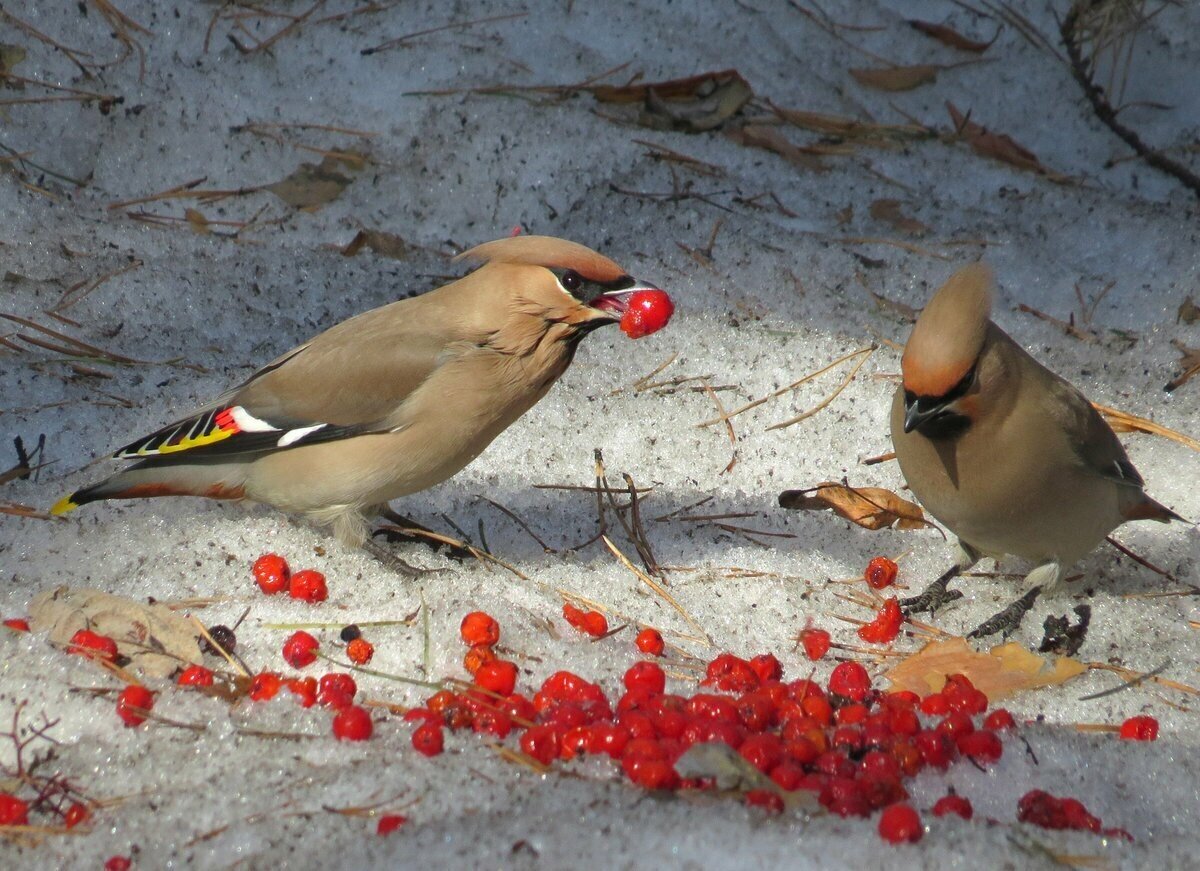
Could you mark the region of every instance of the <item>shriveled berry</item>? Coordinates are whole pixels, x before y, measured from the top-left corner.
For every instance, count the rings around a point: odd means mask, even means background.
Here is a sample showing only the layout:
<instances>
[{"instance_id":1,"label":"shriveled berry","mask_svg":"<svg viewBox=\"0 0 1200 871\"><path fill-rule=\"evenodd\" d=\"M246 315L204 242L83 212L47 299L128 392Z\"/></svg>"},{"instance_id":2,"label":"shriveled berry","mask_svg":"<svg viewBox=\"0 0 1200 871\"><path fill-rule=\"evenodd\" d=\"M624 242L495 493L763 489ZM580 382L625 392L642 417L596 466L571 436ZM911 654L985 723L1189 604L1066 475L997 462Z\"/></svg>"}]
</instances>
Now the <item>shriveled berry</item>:
<instances>
[{"instance_id":1,"label":"shriveled berry","mask_svg":"<svg viewBox=\"0 0 1200 871\"><path fill-rule=\"evenodd\" d=\"M964 796L952 793L939 799L932 808L932 813L937 817L942 817L951 814L956 814L966 821L973 818L973 807L970 801Z\"/></svg>"},{"instance_id":2,"label":"shriveled berry","mask_svg":"<svg viewBox=\"0 0 1200 871\"><path fill-rule=\"evenodd\" d=\"M608 630L607 619L600 612L580 609L569 603L564 603L562 612L564 618L571 626L584 633L593 637L599 637L605 635Z\"/></svg>"},{"instance_id":3,"label":"shriveled berry","mask_svg":"<svg viewBox=\"0 0 1200 871\"><path fill-rule=\"evenodd\" d=\"M667 293L658 289L638 290L629 296L626 309L620 319L620 329L632 339L638 339L656 332L666 326L674 311L673 302Z\"/></svg>"},{"instance_id":4,"label":"shriveled berry","mask_svg":"<svg viewBox=\"0 0 1200 871\"><path fill-rule=\"evenodd\" d=\"M110 662L115 661L118 655L117 643L111 638L87 629L79 629L72 637L68 649L69 653L81 655Z\"/></svg>"},{"instance_id":5,"label":"shriveled berry","mask_svg":"<svg viewBox=\"0 0 1200 871\"><path fill-rule=\"evenodd\" d=\"M496 659L481 665L475 675L475 683L484 689L501 696L510 696L514 691L518 675L517 667L514 663L504 660Z\"/></svg>"},{"instance_id":6,"label":"shriveled berry","mask_svg":"<svg viewBox=\"0 0 1200 871\"><path fill-rule=\"evenodd\" d=\"M337 712L333 719L332 728L334 736L339 740L358 741L369 739L373 732L373 725L369 711L357 705L351 705Z\"/></svg>"},{"instance_id":7,"label":"shriveled berry","mask_svg":"<svg viewBox=\"0 0 1200 871\"><path fill-rule=\"evenodd\" d=\"M279 674L271 672L262 672L253 676L248 694L253 701L268 701L276 695L282 687L283 681Z\"/></svg>"},{"instance_id":8,"label":"shriveled berry","mask_svg":"<svg viewBox=\"0 0 1200 871\"><path fill-rule=\"evenodd\" d=\"M273 553L261 555L253 564L252 571L255 580L263 593L270 595L277 594L287 588L290 576L289 565L283 557Z\"/></svg>"},{"instance_id":9,"label":"shriveled berry","mask_svg":"<svg viewBox=\"0 0 1200 871\"><path fill-rule=\"evenodd\" d=\"M1129 718L1122 723L1119 734L1121 739L1139 741L1155 741L1158 735L1159 727L1158 722L1153 716L1140 715Z\"/></svg>"},{"instance_id":10,"label":"shriveled berry","mask_svg":"<svg viewBox=\"0 0 1200 871\"><path fill-rule=\"evenodd\" d=\"M911 843L918 843L925 832L918 813L909 805L901 803L892 805L884 809L879 821L878 830L881 837L892 844Z\"/></svg>"},{"instance_id":11,"label":"shriveled berry","mask_svg":"<svg viewBox=\"0 0 1200 871\"><path fill-rule=\"evenodd\" d=\"M0 825L28 825L28 805L25 801L10 793L0 791Z\"/></svg>"},{"instance_id":12,"label":"shriveled berry","mask_svg":"<svg viewBox=\"0 0 1200 871\"><path fill-rule=\"evenodd\" d=\"M436 724L428 722L418 727L411 736L411 743L415 750L425 756L430 757L442 754L444 747L444 737L443 730Z\"/></svg>"},{"instance_id":13,"label":"shriveled berry","mask_svg":"<svg viewBox=\"0 0 1200 871\"><path fill-rule=\"evenodd\" d=\"M30 632L30 626L27 618L8 618L3 621L4 626L15 631L26 632Z\"/></svg>"},{"instance_id":14,"label":"shriveled berry","mask_svg":"<svg viewBox=\"0 0 1200 871\"><path fill-rule=\"evenodd\" d=\"M380 817L377 824L376 831L379 836L386 836L400 829L407 821L407 817L397 814L388 814Z\"/></svg>"},{"instance_id":15,"label":"shriveled berry","mask_svg":"<svg viewBox=\"0 0 1200 871\"><path fill-rule=\"evenodd\" d=\"M64 814L64 825L67 829L71 829L87 821L91 817L91 812L87 806L80 802L73 802Z\"/></svg>"},{"instance_id":16,"label":"shriveled berry","mask_svg":"<svg viewBox=\"0 0 1200 871\"><path fill-rule=\"evenodd\" d=\"M350 642L346 648L346 654L348 659L352 662L358 665L365 665L370 662L374 654L374 646L364 638L358 637Z\"/></svg>"},{"instance_id":17,"label":"shriveled berry","mask_svg":"<svg viewBox=\"0 0 1200 871\"><path fill-rule=\"evenodd\" d=\"M130 684L118 696L116 706L116 713L127 726L137 726L146 720L145 714L152 709L154 701L154 694L142 685Z\"/></svg>"},{"instance_id":18,"label":"shriveled berry","mask_svg":"<svg viewBox=\"0 0 1200 871\"><path fill-rule=\"evenodd\" d=\"M812 661L817 661L824 657L831 645L831 638L829 632L823 629L813 628L806 628L799 634L799 639L805 650L806 656Z\"/></svg>"},{"instance_id":19,"label":"shriveled berry","mask_svg":"<svg viewBox=\"0 0 1200 871\"><path fill-rule=\"evenodd\" d=\"M883 606L872 621L856 630L861 639L870 643L889 643L896 638L905 619L899 607L897 599L893 597L887 599Z\"/></svg>"},{"instance_id":20,"label":"shriveled berry","mask_svg":"<svg viewBox=\"0 0 1200 871\"><path fill-rule=\"evenodd\" d=\"M236 650L237 642L234 630L227 626L219 624L208 629L208 634L211 639L211 644L208 638L204 639L201 645L204 652L216 655L222 655L222 650L227 654L231 654Z\"/></svg>"},{"instance_id":21,"label":"shriveled berry","mask_svg":"<svg viewBox=\"0 0 1200 871\"><path fill-rule=\"evenodd\" d=\"M655 656L660 656L664 654L665 644L661 634L657 630L648 627L641 630L635 639L635 643L639 651L645 654Z\"/></svg>"},{"instance_id":22,"label":"shriveled berry","mask_svg":"<svg viewBox=\"0 0 1200 871\"><path fill-rule=\"evenodd\" d=\"M212 686L214 682L214 676L213 672L204 666L197 664L193 664L184 670L177 679L177 683L182 686L202 686L200 687Z\"/></svg>"},{"instance_id":23,"label":"shriveled berry","mask_svg":"<svg viewBox=\"0 0 1200 871\"><path fill-rule=\"evenodd\" d=\"M359 626L355 624L350 624L343 627L339 634L340 639L344 642L348 643L353 641L361 636L362 632Z\"/></svg>"},{"instance_id":24,"label":"shriveled berry","mask_svg":"<svg viewBox=\"0 0 1200 871\"><path fill-rule=\"evenodd\" d=\"M325 576L316 570L306 569L292 575L289 581L289 594L292 598L310 602L318 602L325 601L328 596Z\"/></svg>"},{"instance_id":25,"label":"shriveled berry","mask_svg":"<svg viewBox=\"0 0 1200 871\"><path fill-rule=\"evenodd\" d=\"M830 677L828 686L830 693L838 695L856 701L863 701L871 687L871 680L865 668L859 663L852 661L845 661L836 666Z\"/></svg>"},{"instance_id":26,"label":"shriveled berry","mask_svg":"<svg viewBox=\"0 0 1200 871\"><path fill-rule=\"evenodd\" d=\"M294 668L303 668L316 661L319 642L315 637L306 631L301 630L295 632L287 638L282 647L282 654L285 661Z\"/></svg>"},{"instance_id":27,"label":"shriveled berry","mask_svg":"<svg viewBox=\"0 0 1200 871\"><path fill-rule=\"evenodd\" d=\"M318 694L318 684L316 678L311 676L303 678L291 678L285 681L285 685L299 700L302 706L306 708L311 707L316 703Z\"/></svg>"},{"instance_id":28,"label":"shriveled berry","mask_svg":"<svg viewBox=\"0 0 1200 871\"><path fill-rule=\"evenodd\" d=\"M884 589L895 582L898 572L898 565L890 559L881 556L871 559L863 575L871 588L878 590Z\"/></svg>"},{"instance_id":29,"label":"shriveled berry","mask_svg":"<svg viewBox=\"0 0 1200 871\"><path fill-rule=\"evenodd\" d=\"M476 674L483 665L496 659L496 655L491 645L479 644L472 646L465 655L463 664L466 671L472 675Z\"/></svg>"},{"instance_id":30,"label":"shriveled berry","mask_svg":"<svg viewBox=\"0 0 1200 871\"><path fill-rule=\"evenodd\" d=\"M500 627L498 622L487 613L479 611L467 613L460 625L460 634L463 640L469 645L483 645L492 646L499 642L500 634Z\"/></svg>"}]
</instances>

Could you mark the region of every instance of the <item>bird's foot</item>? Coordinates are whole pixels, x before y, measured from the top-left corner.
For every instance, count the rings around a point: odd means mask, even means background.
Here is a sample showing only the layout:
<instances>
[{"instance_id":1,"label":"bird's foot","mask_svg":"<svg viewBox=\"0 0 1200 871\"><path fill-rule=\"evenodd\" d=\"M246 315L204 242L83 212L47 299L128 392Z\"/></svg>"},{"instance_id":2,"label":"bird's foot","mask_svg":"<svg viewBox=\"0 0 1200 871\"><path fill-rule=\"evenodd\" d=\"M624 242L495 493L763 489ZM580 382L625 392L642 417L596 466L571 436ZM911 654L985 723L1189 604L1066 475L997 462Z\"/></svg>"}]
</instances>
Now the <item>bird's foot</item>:
<instances>
[{"instance_id":1,"label":"bird's foot","mask_svg":"<svg viewBox=\"0 0 1200 871\"><path fill-rule=\"evenodd\" d=\"M362 545L364 549L387 567L406 577L417 578L432 574L438 574L446 569L431 569L412 565L403 560L394 553L369 537Z\"/></svg>"},{"instance_id":2,"label":"bird's foot","mask_svg":"<svg viewBox=\"0 0 1200 871\"><path fill-rule=\"evenodd\" d=\"M947 590L948 583L959 574L960 568L956 565L946 572L932 583L918 595L900 600L899 604L906 616L927 612L932 615L943 606L962 597L962 592L955 590Z\"/></svg>"},{"instance_id":3,"label":"bird's foot","mask_svg":"<svg viewBox=\"0 0 1200 871\"><path fill-rule=\"evenodd\" d=\"M1005 639L1016 630L1043 590L1040 585L1032 588L1017 600L984 622L967 634L967 638L981 638L1000 632Z\"/></svg>"},{"instance_id":4,"label":"bird's foot","mask_svg":"<svg viewBox=\"0 0 1200 871\"><path fill-rule=\"evenodd\" d=\"M388 507L379 513L389 522L372 531L372 536L381 536L391 543L404 543L421 544L431 549L459 562L474 556L472 550L464 544L432 530L393 511Z\"/></svg>"}]
</instances>

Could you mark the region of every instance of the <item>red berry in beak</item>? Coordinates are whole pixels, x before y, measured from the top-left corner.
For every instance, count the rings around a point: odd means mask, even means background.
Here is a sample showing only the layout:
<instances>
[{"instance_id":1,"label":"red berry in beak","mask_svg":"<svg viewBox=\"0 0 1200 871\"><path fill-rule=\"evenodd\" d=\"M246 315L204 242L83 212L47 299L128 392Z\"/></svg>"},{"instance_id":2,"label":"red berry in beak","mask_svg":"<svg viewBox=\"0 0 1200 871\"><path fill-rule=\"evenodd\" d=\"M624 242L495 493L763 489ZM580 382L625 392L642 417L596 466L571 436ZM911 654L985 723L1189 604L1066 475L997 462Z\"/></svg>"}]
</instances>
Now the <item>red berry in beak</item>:
<instances>
[{"instance_id":1,"label":"red berry in beak","mask_svg":"<svg viewBox=\"0 0 1200 871\"><path fill-rule=\"evenodd\" d=\"M667 325L674 311L674 305L668 294L663 290L639 290L630 295L626 309L620 320L620 329L631 338L636 339L655 333Z\"/></svg>"}]
</instances>

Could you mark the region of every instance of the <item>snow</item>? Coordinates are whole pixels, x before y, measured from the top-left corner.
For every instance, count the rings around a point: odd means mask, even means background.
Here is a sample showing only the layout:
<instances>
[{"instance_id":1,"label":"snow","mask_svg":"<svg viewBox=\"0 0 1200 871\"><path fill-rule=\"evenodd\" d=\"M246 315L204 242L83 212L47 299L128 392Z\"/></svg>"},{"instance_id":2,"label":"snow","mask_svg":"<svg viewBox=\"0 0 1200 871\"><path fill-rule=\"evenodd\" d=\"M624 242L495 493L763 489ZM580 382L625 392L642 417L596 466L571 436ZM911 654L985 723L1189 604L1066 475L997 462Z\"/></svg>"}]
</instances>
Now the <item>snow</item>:
<instances>
[{"instance_id":1,"label":"snow","mask_svg":"<svg viewBox=\"0 0 1200 871\"><path fill-rule=\"evenodd\" d=\"M1065 64L1006 25L981 63L942 70L936 83L904 94L866 91L845 70L875 64L781 0L728 3L420 3L298 28L265 51L243 56L228 39L237 7L125 1L119 9L144 28L145 77L135 55L86 81L67 57L12 26L0 38L28 50L18 75L124 97L108 114L70 102L3 106L0 143L59 174L89 181L78 189L36 169L0 183L0 308L151 364L119 366L83 361L109 378L79 377L56 352L3 348L2 436L47 437L46 467L37 480L4 484L0 497L42 508L114 467L89 461L199 405L283 351L343 318L458 275L445 255L519 228L587 243L673 294L678 312L666 331L632 344L615 329L593 334L552 393L456 478L395 507L438 529L484 527L490 549L526 576L406 549L404 558L444 571L413 582L296 520L268 510L173 499L84 507L65 523L0 515L0 615L21 615L39 592L64 584L168 601L215 599L194 612L209 625L237 621L241 655L258 668L280 668L281 622L399 620L421 608L429 624L368 629L378 671L423 679L462 675L458 620L474 608L497 615L527 689L561 666L598 679L612 693L634 656L630 631L591 645L561 623L561 588L680 637L689 627L600 546L551 555L481 496L505 505L560 552L596 531L592 496L533 484L591 484L596 447L611 474L655 487L643 510L652 519L709 497L703 513L750 513L732 523L792 537L755 540L702 523L647 521L658 561L672 567L671 591L723 651L777 653L793 678L809 670L793 639L809 619L849 642L853 630L832 615L866 616L836 596L875 554L901 555L901 581L917 589L948 566L952 551L935 532L867 532L825 514L784 513L774 505L779 490L833 480L900 489L896 465L859 463L890 448L885 420L906 323L873 303L868 290L917 308L957 265L983 255L1000 277L995 319L1035 355L1097 400L1196 436L1196 382L1165 395L1179 356L1171 341L1200 345L1200 326L1176 323L1176 307L1200 288L1196 199L1175 181L1147 167L1095 119ZM934 821L920 845L897 850L878 840L872 820L765 818L735 802L648 797L594 759L543 778L503 760L472 734L447 735L448 754L428 761L412 752L400 717L378 712L375 738L360 746L330 741L327 713L284 699L248 707L166 689L155 712L205 729L119 727L109 700L80 690L116 684L34 636L0 633L0 723L24 700L26 717L58 717L54 765L98 798L118 799L84 836L0 842L4 865L83 866L135 850L139 867L449 864L562 867L578 865L952 867L1052 864L1043 848L1129 867L1186 867L1197 850L1197 743L1190 697L1150 684L1089 702L1079 698L1118 684L1104 671L1011 700L1038 762L1015 740L987 774L965 765L917 780L913 803L927 809L950 782L976 804L975 823ZM1073 182L1057 184L935 139L827 158L820 174L714 133L657 132L613 120L620 112L585 95L412 95L445 88L576 83L627 62L649 82L735 66L763 98L785 107L950 128L944 101L1016 139ZM1105 546L1073 568L1085 578L1037 607L1014 638L1036 647L1045 615L1090 602L1094 617L1081 659L1117 663L1195 685L1200 611L1193 597L1146 595L1179 588ZM1166 104L1130 106L1121 119L1164 148L1186 142L1197 129L1200 9L1184 4L1156 16L1136 41L1125 100ZM371 138L319 129L270 129L292 142L370 154L340 198L313 213L291 210L266 191L218 203L157 201L123 210L108 206L201 178L204 190L271 184L319 156L236 128L251 123L311 123L371 132ZM954 3L823 3L844 40L900 63L954 63L967 57L908 29L904 17L932 19L986 40L999 24ZM847 365L734 419L737 462L727 474L731 444L705 391L635 392L633 383L676 354L659 378L708 375L728 409L788 384L851 351L885 342L826 410L788 429L766 429L819 403L848 372ZM1135 434L1124 439L1153 496L1187 517L1200 517L1193 451L1173 441ZM1107 824L1129 829L1133 845L1016 825L1015 799L1032 787L1078 796ZM122 51L96 5L35 4L9 12L62 43L112 62ZM319 608L257 594L247 567L268 549L328 575L332 598ZM1196 582L1200 540L1188 526L1140 524L1118 530L1121 541L1185 582ZM973 577L936 624L961 633L1014 598L1012 581ZM190 206L211 220L261 221L238 238L136 222L129 210L181 217ZM1147 712L1163 724L1159 742L1140 746L1072 728ZM414 247L408 260L338 253L361 226L396 233ZM1015 308L1022 303L1064 320L1112 282L1092 318L1099 340L1081 341ZM372 820L321 810L381 804L411 817L401 833L377 839ZM931 232L909 239L868 212L875 199L894 198ZM80 329L44 316L67 288L128 266L64 312ZM423 692L382 678L361 678L367 696L409 705ZM359 53L396 36L518 11L528 14L425 35L373 55ZM720 167L711 177L654 158L642 139ZM1052 43L1065 3L1020 5ZM320 736L290 741L237 735L237 727ZM709 264L680 247L704 248L719 221ZM285 22L246 23L261 40ZM314 19L359 6L330 1ZM46 95L33 85L4 97Z\"/></svg>"}]
</instances>

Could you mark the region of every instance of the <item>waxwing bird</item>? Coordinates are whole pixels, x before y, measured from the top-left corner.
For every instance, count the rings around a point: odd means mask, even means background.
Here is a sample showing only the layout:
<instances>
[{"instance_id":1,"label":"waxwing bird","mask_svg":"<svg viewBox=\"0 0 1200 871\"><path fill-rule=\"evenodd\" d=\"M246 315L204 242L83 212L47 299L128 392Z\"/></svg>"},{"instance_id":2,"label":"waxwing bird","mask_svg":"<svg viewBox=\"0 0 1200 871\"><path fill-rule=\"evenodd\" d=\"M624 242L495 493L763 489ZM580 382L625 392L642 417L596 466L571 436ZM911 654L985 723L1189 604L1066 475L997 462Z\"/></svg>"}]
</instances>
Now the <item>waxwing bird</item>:
<instances>
[{"instance_id":1,"label":"waxwing bird","mask_svg":"<svg viewBox=\"0 0 1200 871\"><path fill-rule=\"evenodd\" d=\"M445 481L478 456L489 443L540 400L571 363L580 340L594 329L620 320L635 292L658 289L635 280L613 261L577 243L544 236L517 236L480 245L456 257L483 265L452 284L354 316L272 361L247 380L192 415L128 444L112 456L137 462L109 478L60 500L51 510L59 515L96 500L182 495L251 500L303 515L333 530L342 542L357 546L365 543L369 517L388 511L386 503Z\"/></svg>"},{"instance_id":2,"label":"waxwing bird","mask_svg":"<svg viewBox=\"0 0 1200 871\"><path fill-rule=\"evenodd\" d=\"M958 562L921 595L902 602L911 610L931 610L962 594L946 590L947 582L985 556L1013 555L1037 564L1026 578L1027 592L1022 598L970 634L981 635L1014 630L1039 593L1054 586L1068 568L1128 520L1183 520L1144 492L1143 481L1111 428L1079 390L1040 364L990 320L993 283L991 269L977 262L956 272L933 297L916 322L902 357L903 379L894 396L890 421L893 443L904 477L924 508L959 538Z\"/></svg>"}]
</instances>

